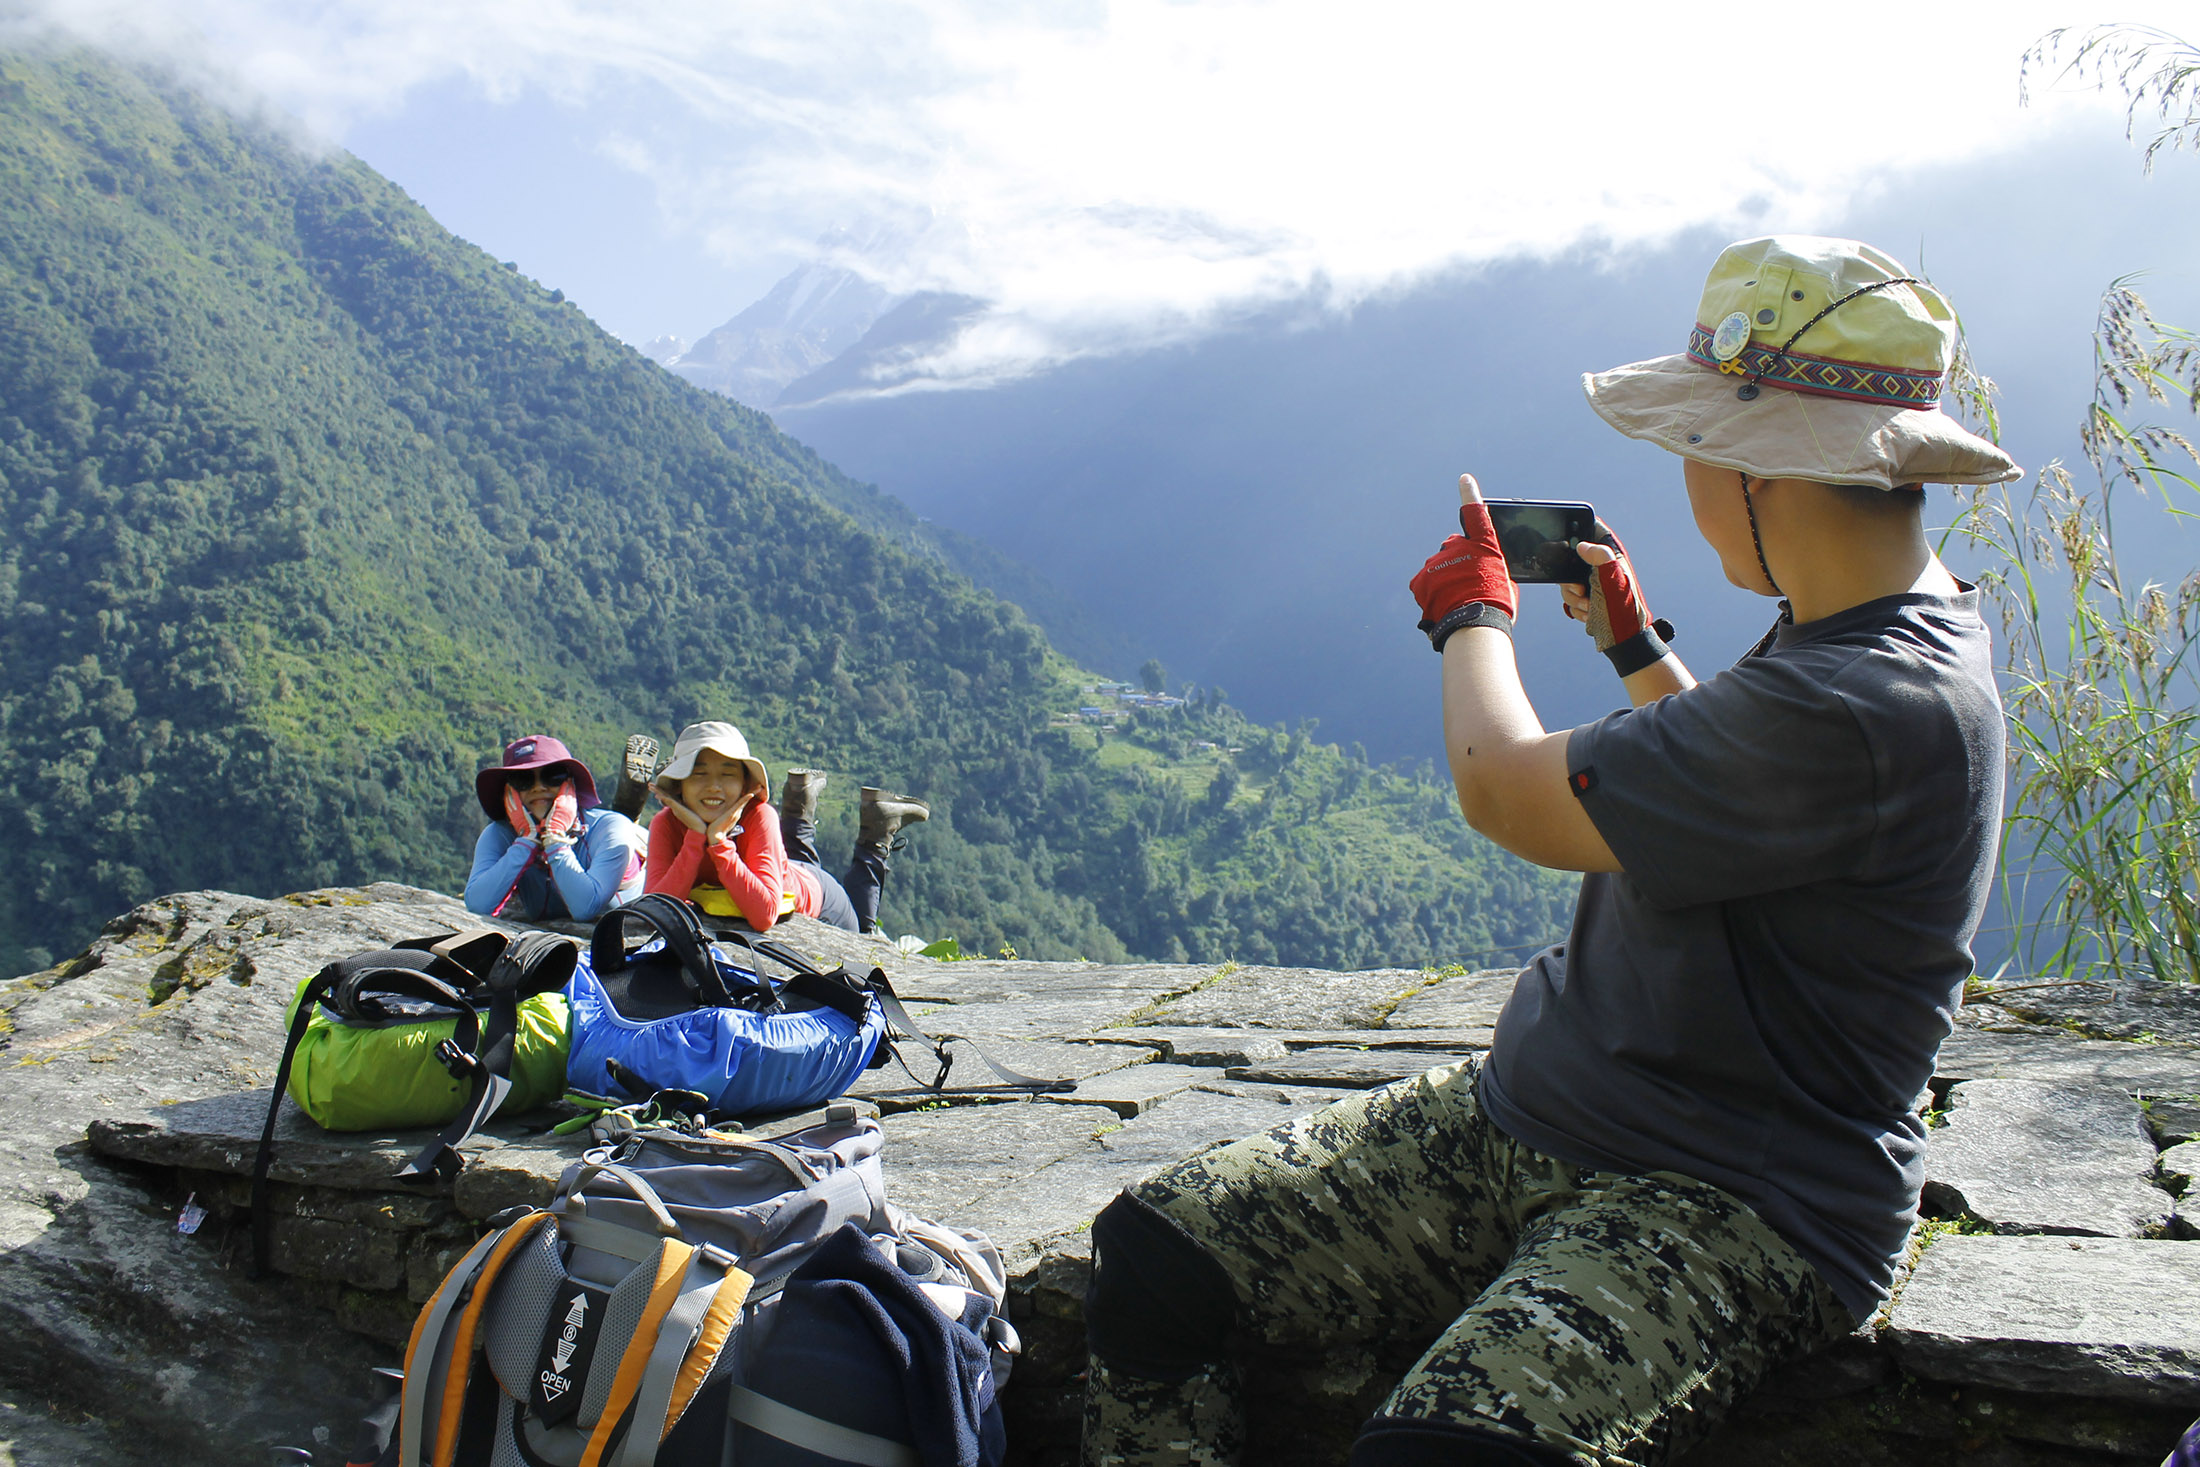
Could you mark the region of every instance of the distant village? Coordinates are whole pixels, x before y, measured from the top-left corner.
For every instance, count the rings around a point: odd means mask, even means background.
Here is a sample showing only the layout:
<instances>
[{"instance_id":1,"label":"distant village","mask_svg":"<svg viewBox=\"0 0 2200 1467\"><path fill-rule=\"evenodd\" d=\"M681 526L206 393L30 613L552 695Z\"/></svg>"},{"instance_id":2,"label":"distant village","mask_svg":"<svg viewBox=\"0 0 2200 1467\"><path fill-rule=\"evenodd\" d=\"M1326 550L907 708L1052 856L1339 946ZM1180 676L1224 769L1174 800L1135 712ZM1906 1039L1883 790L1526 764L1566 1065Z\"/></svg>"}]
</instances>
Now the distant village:
<instances>
[{"instance_id":1,"label":"distant village","mask_svg":"<svg viewBox=\"0 0 2200 1467\"><path fill-rule=\"evenodd\" d=\"M1073 711L1056 713L1050 721L1053 726L1087 725L1103 729L1115 729L1129 713L1141 710L1167 710L1186 706L1186 698L1168 693L1147 691L1129 682L1104 681L1080 686L1079 693L1090 700ZM1208 751L1218 747L1210 741L1198 741L1192 747L1197 750Z\"/></svg>"}]
</instances>

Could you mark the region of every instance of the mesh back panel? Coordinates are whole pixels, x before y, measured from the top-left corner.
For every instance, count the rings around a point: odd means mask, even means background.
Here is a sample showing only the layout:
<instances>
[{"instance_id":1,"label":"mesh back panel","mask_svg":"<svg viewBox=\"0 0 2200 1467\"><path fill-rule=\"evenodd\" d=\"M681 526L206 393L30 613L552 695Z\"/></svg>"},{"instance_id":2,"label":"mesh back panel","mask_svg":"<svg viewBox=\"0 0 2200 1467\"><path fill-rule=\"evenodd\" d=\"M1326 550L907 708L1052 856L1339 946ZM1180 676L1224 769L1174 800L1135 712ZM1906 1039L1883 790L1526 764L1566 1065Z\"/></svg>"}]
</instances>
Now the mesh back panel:
<instances>
[{"instance_id":1,"label":"mesh back panel","mask_svg":"<svg viewBox=\"0 0 2200 1467\"><path fill-rule=\"evenodd\" d=\"M515 1445L516 1421L516 1404L511 1394L504 1394L499 1402L497 1426L491 1460L487 1467L530 1467ZM499 1381L504 1379L500 1372Z\"/></svg>"},{"instance_id":2,"label":"mesh back panel","mask_svg":"<svg viewBox=\"0 0 2200 1467\"><path fill-rule=\"evenodd\" d=\"M595 1350L576 1423L583 1429L592 1429L606 1404L620 1361L640 1321L654 1282L655 1262L638 1263L613 1291L605 1308L604 1322Z\"/></svg>"},{"instance_id":3,"label":"mesh back panel","mask_svg":"<svg viewBox=\"0 0 2200 1467\"><path fill-rule=\"evenodd\" d=\"M567 1272L560 1261L555 1224L539 1225L527 1245L502 1270L485 1313L486 1361L507 1393L525 1401L530 1393L553 1299Z\"/></svg>"}]
</instances>

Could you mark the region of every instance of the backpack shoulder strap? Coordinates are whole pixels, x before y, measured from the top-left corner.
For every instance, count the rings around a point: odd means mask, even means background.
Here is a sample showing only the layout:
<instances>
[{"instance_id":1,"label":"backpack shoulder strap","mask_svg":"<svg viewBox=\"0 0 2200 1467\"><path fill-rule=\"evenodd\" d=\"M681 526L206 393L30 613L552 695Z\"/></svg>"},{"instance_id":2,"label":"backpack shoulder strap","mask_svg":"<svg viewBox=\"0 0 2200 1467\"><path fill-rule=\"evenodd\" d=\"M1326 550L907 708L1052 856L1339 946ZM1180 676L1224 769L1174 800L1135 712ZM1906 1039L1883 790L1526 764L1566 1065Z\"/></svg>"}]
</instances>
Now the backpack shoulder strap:
<instances>
[{"instance_id":1,"label":"backpack shoulder strap","mask_svg":"<svg viewBox=\"0 0 2200 1467\"><path fill-rule=\"evenodd\" d=\"M267 1208L267 1185L274 1152L274 1136L296 1051L303 1039L316 1006L331 993L344 974L342 961L324 966L298 995L273 1084L271 1098L251 1174L249 1209L252 1238L252 1274L256 1278L266 1275L269 1265L272 1223Z\"/></svg>"},{"instance_id":2,"label":"backpack shoulder strap","mask_svg":"<svg viewBox=\"0 0 2200 1467\"><path fill-rule=\"evenodd\" d=\"M687 1404L678 1397L679 1385L691 1378L690 1399L728 1338L749 1293L750 1276L733 1265L733 1257L714 1247L700 1247L691 1256L676 1299L663 1318L638 1381L633 1401L633 1422L628 1429L613 1467L654 1467L657 1450Z\"/></svg>"},{"instance_id":3,"label":"backpack shoulder strap","mask_svg":"<svg viewBox=\"0 0 2200 1467\"><path fill-rule=\"evenodd\" d=\"M508 995L516 1000L562 990L569 982L578 963L579 949L574 940L551 932L529 931L501 946L492 964L485 969L485 981L494 999Z\"/></svg>"},{"instance_id":4,"label":"backpack shoulder strap","mask_svg":"<svg viewBox=\"0 0 2200 1467\"><path fill-rule=\"evenodd\" d=\"M617 972L630 962L625 950L626 923L636 919L663 938L699 1003L709 1006L730 1006L730 999L708 953L710 939L693 904L663 893L647 893L632 902L606 911L593 929L590 948L591 967L599 974Z\"/></svg>"},{"instance_id":5,"label":"backpack shoulder strap","mask_svg":"<svg viewBox=\"0 0 2200 1467\"><path fill-rule=\"evenodd\" d=\"M613 1432L635 1402L654 1347L669 1314L682 1295L691 1260L699 1250L677 1237L665 1237L658 1253L653 1284L634 1331L616 1369L608 1396L577 1467L608 1467L606 1454ZM638 1421L630 1435L642 1429ZM656 1441L649 1444L653 1458Z\"/></svg>"},{"instance_id":6,"label":"backpack shoulder strap","mask_svg":"<svg viewBox=\"0 0 2200 1467\"><path fill-rule=\"evenodd\" d=\"M438 989L443 997L430 1000L454 1004L458 1023L452 1037L437 1046L436 1057L455 1078L469 1083L469 1092L458 1113L438 1137L393 1175L396 1181L415 1185L456 1174L461 1164L457 1148L495 1114L512 1090L511 1071L516 1043L518 994L515 989L491 990L486 1023L472 1003L435 979L419 974L417 982L390 981L387 990L425 998Z\"/></svg>"},{"instance_id":7,"label":"backpack shoulder strap","mask_svg":"<svg viewBox=\"0 0 2200 1467\"><path fill-rule=\"evenodd\" d=\"M399 1423L400 1467L453 1467L467 1389L472 1371L482 1315L502 1268L529 1237L553 1215L536 1209L480 1240L452 1269L417 1319L405 1355L405 1385ZM447 1367L438 1381L434 1366L447 1359ZM440 1384L439 1398L431 1403L427 1393Z\"/></svg>"},{"instance_id":8,"label":"backpack shoulder strap","mask_svg":"<svg viewBox=\"0 0 2200 1467\"><path fill-rule=\"evenodd\" d=\"M838 1011L860 1028L866 1020L873 997L872 991L848 973L844 965L828 970L822 969L797 952L781 943L764 939L743 939L755 952L772 959L790 970L791 975L784 983L785 990L808 1001Z\"/></svg>"},{"instance_id":9,"label":"backpack shoulder strap","mask_svg":"<svg viewBox=\"0 0 2200 1467\"><path fill-rule=\"evenodd\" d=\"M476 928L401 940L391 944L392 950L425 952L441 962L431 965L430 971L462 988L476 982L488 973L513 939L508 934L494 929Z\"/></svg>"}]
</instances>

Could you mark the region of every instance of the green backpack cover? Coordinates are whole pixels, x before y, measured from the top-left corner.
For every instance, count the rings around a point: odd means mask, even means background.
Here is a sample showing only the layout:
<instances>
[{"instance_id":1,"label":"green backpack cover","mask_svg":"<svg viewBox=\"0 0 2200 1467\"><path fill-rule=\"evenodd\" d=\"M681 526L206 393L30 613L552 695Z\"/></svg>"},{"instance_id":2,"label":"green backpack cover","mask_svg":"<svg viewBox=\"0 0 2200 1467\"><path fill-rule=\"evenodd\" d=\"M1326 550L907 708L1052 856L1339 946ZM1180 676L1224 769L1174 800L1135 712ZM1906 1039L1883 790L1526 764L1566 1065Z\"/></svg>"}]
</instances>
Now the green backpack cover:
<instances>
[{"instance_id":1,"label":"green backpack cover","mask_svg":"<svg viewBox=\"0 0 2200 1467\"><path fill-rule=\"evenodd\" d=\"M440 1043L454 1038L459 1021L456 1015L429 1015L375 1025L347 1022L317 1003L294 1058L287 1093L310 1118L331 1132L436 1127L455 1119L470 1093L470 1083L454 1077L435 1054ZM513 1090L500 1109L513 1115L559 1098L565 1091L569 1035L567 1002L562 993L544 993L519 1001L510 1074ZM289 1024L314 978L303 979L285 1015Z\"/></svg>"}]
</instances>

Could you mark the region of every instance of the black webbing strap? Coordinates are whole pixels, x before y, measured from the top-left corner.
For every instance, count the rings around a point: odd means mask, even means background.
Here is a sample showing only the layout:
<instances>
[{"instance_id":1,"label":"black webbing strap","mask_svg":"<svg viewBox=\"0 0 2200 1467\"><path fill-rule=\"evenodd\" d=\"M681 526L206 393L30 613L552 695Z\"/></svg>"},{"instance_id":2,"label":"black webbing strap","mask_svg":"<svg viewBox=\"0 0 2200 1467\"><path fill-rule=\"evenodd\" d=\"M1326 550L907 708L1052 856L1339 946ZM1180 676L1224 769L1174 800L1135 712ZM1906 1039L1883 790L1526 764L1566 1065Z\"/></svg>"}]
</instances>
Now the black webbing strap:
<instances>
[{"instance_id":1,"label":"black webbing strap","mask_svg":"<svg viewBox=\"0 0 2200 1467\"><path fill-rule=\"evenodd\" d=\"M461 1163L457 1148L493 1116L510 1093L518 1024L517 1008L523 999L564 988L577 965L578 949L572 941L548 932L527 932L505 944L483 981L489 996L486 1024L477 1023L475 1042L460 1045L457 1034L438 1047L438 1057L455 1077L470 1081L470 1092L460 1112L438 1137L394 1175L397 1181L418 1184L456 1173ZM469 1002L458 1026L463 1032L474 1011Z\"/></svg>"},{"instance_id":2,"label":"black webbing strap","mask_svg":"<svg viewBox=\"0 0 2200 1467\"><path fill-rule=\"evenodd\" d=\"M696 908L686 901L661 893L648 893L625 905L610 909L598 920L591 935L590 956L592 969L599 974L615 972L630 964L625 948L625 928L629 919L637 919L664 939L667 950L677 959L683 978L701 1006L732 1007L734 1002L709 954L710 935L703 927Z\"/></svg>"},{"instance_id":3,"label":"black webbing strap","mask_svg":"<svg viewBox=\"0 0 2200 1467\"><path fill-rule=\"evenodd\" d=\"M936 1037L917 1023L900 1000L883 970L875 967L868 980L890 1023L906 1035L929 1045L940 1064L939 1074L928 1086L935 1090L943 1089L954 1060L944 1041L957 1040L968 1045L981 1061L1008 1087L1040 1094L1067 1093L1074 1090L1078 1082L1073 1079L1044 1079L1027 1075L999 1063L972 1039L943 1030Z\"/></svg>"},{"instance_id":4,"label":"black webbing strap","mask_svg":"<svg viewBox=\"0 0 2200 1467\"><path fill-rule=\"evenodd\" d=\"M451 985L421 969L401 967L350 969L343 960L324 967L299 996L274 1082L273 1090L253 1168L249 1203L253 1238L253 1270L255 1278L267 1272L271 1237L271 1219L266 1206L267 1183L274 1150L274 1137L293 1062L317 1006L342 986L351 989L349 1004L355 1007L371 979L373 990L414 998L455 1012L470 1051L481 1033L479 1018L471 1004Z\"/></svg>"},{"instance_id":5,"label":"black webbing strap","mask_svg":"<svg viewBox=\"0 0 2200 1467\"><path fill-rule=\"evenodd\" d=\"M890 1025L905 1036L928 1045L940 1067L932 1081L926 1081L909 1066L896 1047L893 1055L919 1084L936 1091L944 1089L954 1059L944 1040L955 1039L969 1045L979 1058L1007 1087L1039 1093L1065 1093L1076 1089L1076 1080L1051 1080L1026 1075L998 1063L967 1037L944 1032L936 1039L911 1016L882 968L874 967L866 980L856 980L843 966L827 972L783 944L763 939L753 943L754 949L789 968L796 976L786 985L798 995L840 1007L822 994L827 987L847 992L863 991L879 1004ZM815 995L797 983L805 983L818 989Z\"/></svg>"}]
</instances>

